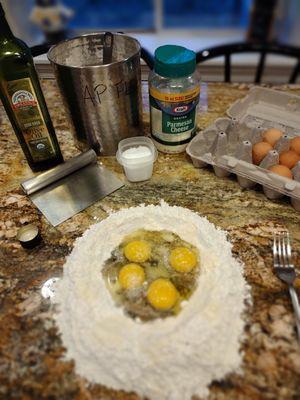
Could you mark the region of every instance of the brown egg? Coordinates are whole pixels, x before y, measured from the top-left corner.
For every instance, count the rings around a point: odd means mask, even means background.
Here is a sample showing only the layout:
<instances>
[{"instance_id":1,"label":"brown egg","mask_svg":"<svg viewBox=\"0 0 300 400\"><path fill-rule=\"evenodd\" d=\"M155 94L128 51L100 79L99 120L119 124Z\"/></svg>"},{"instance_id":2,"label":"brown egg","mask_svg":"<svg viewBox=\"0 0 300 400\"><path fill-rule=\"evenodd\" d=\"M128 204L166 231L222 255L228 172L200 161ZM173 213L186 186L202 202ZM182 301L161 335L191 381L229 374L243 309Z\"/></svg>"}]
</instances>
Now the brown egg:
<instances>
[{"instance_id":1,"label":"brown egg","mask_svg":"<svg viewBox=\"0 0 300 400\"><path fill-rule=\"evenodd\" d=\"M269 143L265 142L259 142L255 144L252 149L252 155L253 163L257 165L259 165L263 159L272 148L272 147Z\"/></svg>"},{"instance_id":2,"label":"brown egg","mask_svg":"<svg viewBox=\"0 0 300 400\"><path fill-rule=\"evenodd\" d=\"M263 137L263 141L268 143L273 147L279 139L283 136L283 132L275 128L272 128L264 132Z\"/></svg>"},{"instance_id":3,"label":"brown egg","mask_svg":"<svg viewBox=\"0 0 300 400\"><path fill-rule=\"evenodd\" d=\"M291 170L300 159L300 157L296 152L292 150L287 150L289 151L285 151L280 154L279 161L280 164L285 166L289 168Z\"/></svg>"},{"instance_id":4,"label":"brown egg","mask_svg":"<svg viewBox=\"0 0 300 400\"><path fill-rule=\"evenodd\" d=\"M278 164L269 168L270 171L278 175L288 178L293 179L293 176L291 170L287 167L283 165L278 165Z\"/></svg>"},{"instance_id":5,"label":"brown egg","mask_svg":"<svg viewBox=\"0 0 300 400\"><path fill-rule=\"evenodd\" d=\"M300 155L300 137L295 137L291 140L290 145L290 149L294 151L299 155Z\"/></svg>"}]
</instances>

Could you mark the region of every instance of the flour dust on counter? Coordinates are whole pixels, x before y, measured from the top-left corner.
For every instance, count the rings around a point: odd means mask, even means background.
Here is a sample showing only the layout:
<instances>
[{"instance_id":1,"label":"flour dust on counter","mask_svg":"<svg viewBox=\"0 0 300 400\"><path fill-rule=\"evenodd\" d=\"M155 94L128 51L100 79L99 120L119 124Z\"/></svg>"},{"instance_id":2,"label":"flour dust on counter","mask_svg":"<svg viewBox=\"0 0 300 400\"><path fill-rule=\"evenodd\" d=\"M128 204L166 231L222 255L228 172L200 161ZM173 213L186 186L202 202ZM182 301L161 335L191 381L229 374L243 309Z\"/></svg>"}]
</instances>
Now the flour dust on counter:
<instances>
[{"instance_id":1,"label":"flour dust on counter","mask_svg":"<svg viewBox=\"0 0 300 400\"><path fill-rule=\"evenodd\" d=\"M55 318L65 348L67 360L74 360L76 372L91 382L101 384L112 389L138 393L143 398L167 400L190 400L194 394L203 397L208 395L210 382L222 379L227 375L234 372L241 373L242 357L240 350L244 335L246 306L250 301L249 288L243 276L243 266L232 256L231 247L224 232L218 229L206 219L187 209L180 207L172 207L163 202L157 206L151 205L128 208L111 214L108 218L92 226L76 241L72 252L66 260L62 279L57 283L54 299L57 311ZM123 273L118 269L118 277L124 288L142 284L147 280L150 257L155 231L160 238L174 242L174 248L168 248L170 265L178 272L200 271L194 275L195 281L191 291L181 305L182 309L165 318L158 315L153 318L134 318L115 302L115 298L107 287L108 260L116 267L111 258L115 251L121 249L130 267ZM162 285L171 297L163 298L165 309L172 308L178 298L169 284L159 282L153 290L150 304L155 308L158 290ZM171 275L161 278L161 270L158 277L152 277L154 281L168 279L178 292ZM184 260L183 265L178 260Z\"/></svg>"}]
</instances>

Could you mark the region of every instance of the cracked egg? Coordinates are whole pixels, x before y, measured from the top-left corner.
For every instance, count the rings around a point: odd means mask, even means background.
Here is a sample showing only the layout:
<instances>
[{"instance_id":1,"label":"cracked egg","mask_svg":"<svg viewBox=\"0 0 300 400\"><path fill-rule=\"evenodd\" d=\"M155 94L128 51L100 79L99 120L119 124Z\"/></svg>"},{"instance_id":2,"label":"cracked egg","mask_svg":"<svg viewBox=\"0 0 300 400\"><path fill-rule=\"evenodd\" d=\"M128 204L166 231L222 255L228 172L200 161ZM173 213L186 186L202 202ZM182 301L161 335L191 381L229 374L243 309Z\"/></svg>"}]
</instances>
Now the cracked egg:
<instances>
[{"instance_id":1,"label":"cracked egg","mask_svg":"<svg viewBox=\"0 0 300 400\"><path fill-rule=\"evenodd\" d=\"M106 285L116 304L123 307L125 312L133 318L138 318L144 321L165 317L178 314L182 307L182 302L189 299L196 286L197 277L199 273L199 253L195 246L183 240L176 234L169 231L149 231L141 229L126 236L117 248L112 251L111 256L106 262L102 272L105 279Z\"/></svg>"}]
</instances>

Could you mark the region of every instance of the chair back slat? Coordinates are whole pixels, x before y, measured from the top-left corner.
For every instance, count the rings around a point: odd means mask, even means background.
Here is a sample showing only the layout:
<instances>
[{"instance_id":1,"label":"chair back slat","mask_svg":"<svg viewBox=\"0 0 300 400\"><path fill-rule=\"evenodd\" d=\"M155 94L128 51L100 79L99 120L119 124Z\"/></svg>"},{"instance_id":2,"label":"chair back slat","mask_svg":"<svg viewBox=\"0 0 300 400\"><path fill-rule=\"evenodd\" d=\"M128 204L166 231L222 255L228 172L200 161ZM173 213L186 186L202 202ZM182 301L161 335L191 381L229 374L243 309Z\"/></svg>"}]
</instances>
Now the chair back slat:
<instances>
[{"instance_id":1,"label":"chair back slat","mask_svg":"<svg viewBox=\"0 0 300 400\"><path fill-rule=\"evenodd\" d=\"M214 58L222 56L225 57L224 70L224 82L231 82L231 55L243 53L259 53L260 56L254 79L255 83L260 83L261 81L265 66L266 54L275 54L283 56L296 58L298 62L293 71L290 78L290 83L294 83L300 71L300 48L293 46L285 45L277 43L265 43L238 42L204 49L196 53L196 62L201 63Z\"/></svg>"},{"instance_id":2,"label":"chair back slat","mask_svg":"<svg viewBox=\"0 0 300 400\"><path fill-rule=\"evenodd\" d=\"M295 66L291 74L289 81L289 83L295 83L296 80L300 72L300 59L298 59L298 61Z\"/></svg>"},{"instance_id":3,"label":"chair back slat","mask_svg":"<svg viewBox=\"0 0 300 400\"><path fill-rule=\"evenodd\" d=\"M255 79L255 83L259 83L261 82L261 78L264 71L265 64L266 54L265 52L262 52L259 59L259 62L256 69Z\"/></svg>"},{"instance_id":4,"label":"chair back slat","mask_svg":"<svg viewBox=\"0 0 300 400\"><path fill-rule=\"evenodd\" d=\"M231 82L231 57L230 53L226 53L228 54L225 54L225 58L224 73L224 79L227 83Z\"/></svg>"},{"instance_id":5,"label":"chair back slat","mask_svg":"<svg viewBox=\"0 0 300 400\"><path fill-rule=\"evenodd\" d=\"M150 69L151 70L153 70L154 66L154 58L152 54L146 49L142 47L141 48L141 57L142 59L147 65Z\"/></svg>"}]
</instances>

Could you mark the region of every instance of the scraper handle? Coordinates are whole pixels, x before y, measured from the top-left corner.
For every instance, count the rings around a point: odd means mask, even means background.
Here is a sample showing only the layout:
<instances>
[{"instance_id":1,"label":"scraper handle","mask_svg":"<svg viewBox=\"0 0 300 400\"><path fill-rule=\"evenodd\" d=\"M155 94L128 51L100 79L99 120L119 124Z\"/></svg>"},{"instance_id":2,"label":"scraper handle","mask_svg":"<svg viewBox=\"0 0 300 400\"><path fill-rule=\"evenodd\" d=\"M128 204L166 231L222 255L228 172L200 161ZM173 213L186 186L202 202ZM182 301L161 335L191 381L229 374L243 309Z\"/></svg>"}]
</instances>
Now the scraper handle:
<instances>
[{"instance_id":1,"label":"scraper handle","mask_svg":"<svg viewBox=\"0 0 300 400\"><path fill-rule=\"evenodd\" d=\"M70 159L64 163L57 166L35 177L25 181L20 184L25 194L30 195L55 182L92 163L95 163L97 160L97 156L94 150L91 149L83 153Z\"/></svg>"}]
</instances>

